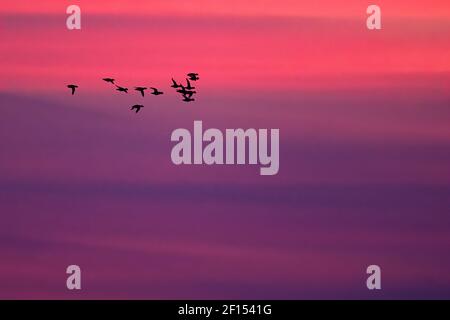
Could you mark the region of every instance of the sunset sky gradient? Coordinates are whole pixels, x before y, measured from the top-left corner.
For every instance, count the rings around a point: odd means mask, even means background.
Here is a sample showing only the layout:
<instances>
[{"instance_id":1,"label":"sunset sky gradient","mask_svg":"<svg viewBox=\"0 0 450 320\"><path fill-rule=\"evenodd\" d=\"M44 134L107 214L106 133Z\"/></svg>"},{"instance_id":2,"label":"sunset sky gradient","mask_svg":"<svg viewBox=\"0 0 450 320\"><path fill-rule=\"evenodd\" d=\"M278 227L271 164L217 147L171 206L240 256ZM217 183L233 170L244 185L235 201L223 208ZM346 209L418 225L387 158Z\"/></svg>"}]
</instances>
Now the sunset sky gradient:
<instances>
[{"instance_id":1,"label":"sunset sky gradient","mask_svg":"<svg viewBox=\"0 0 450 320\"><path fill-rule=\"evenodd\" d=\"M382 9L382 30L370 31L366 28L367 1L296 0L84 1L19 1L2 2L0 13L0 298L258 299L349 298L450 298L450 2L446 0L375 1ZM170 133L177 128L192 128L194 120L202 120L204 128L280 128L280 172L274 176L259 176L259 166L173 166L170 157ZM197 102L185 105L170 86L172 77L181 81L187 72L199 72ZM157 86L166 94L142 98L136 93L120 94L100 78L113 77L123 86ZM65 268L70 264L80 265L83 273L83 291L75 293L65 289ZM373 263L382 266L382 291L367 291L365 268ZM82 9L82 30L70 31L66 29L66 8L75 3ZM146 106L137 116L128 109L136 102ZM67 83L79 84L77 95L70 96Z\"/></svg>"}]
</instances>

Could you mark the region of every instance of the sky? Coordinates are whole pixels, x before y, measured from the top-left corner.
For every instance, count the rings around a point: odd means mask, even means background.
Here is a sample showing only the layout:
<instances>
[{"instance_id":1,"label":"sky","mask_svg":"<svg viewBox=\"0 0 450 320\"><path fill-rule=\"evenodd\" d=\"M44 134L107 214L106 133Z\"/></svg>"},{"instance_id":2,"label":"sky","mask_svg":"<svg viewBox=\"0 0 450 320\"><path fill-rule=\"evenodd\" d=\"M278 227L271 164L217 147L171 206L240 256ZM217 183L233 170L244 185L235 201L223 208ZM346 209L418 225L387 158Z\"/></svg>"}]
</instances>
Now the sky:
<instances>
[{"instance_id":1,"label":"sky","mask_svg":"<svg viewBox=\"0 0 450 320\"><path fill-rule=\"evenodd\" d=\"M0 299L332 299L450 298L450 196L450 41L450 3L446 1L377 1L382 13L382 30L369 31L366 27L368 1L295 0L227 1L26 1L20 0L1 4L0 9ZM203 120L203 128L280 128L280 172L273 176L259 176L259 166L174 166L170 159L172 131L178 128L193 130L193 120ZM172 77L181 82L188 72L198 72L196 102L185 104L170 86ZM165 95L140 97L137 92L122 94L101 80L113 76L121 86L158 86ZM82 291L67 291L65 269L72 263L82 267ZM366 287L366 268L373 263L382 269L382 291L369 291ZM73 3L81 7L81 30L66 29L66 8ZM129 111L129 107L138 102L146 106L138 115ZM80 86L73 97L65 86L71 82Z\"/></svg>"}]
</instances>

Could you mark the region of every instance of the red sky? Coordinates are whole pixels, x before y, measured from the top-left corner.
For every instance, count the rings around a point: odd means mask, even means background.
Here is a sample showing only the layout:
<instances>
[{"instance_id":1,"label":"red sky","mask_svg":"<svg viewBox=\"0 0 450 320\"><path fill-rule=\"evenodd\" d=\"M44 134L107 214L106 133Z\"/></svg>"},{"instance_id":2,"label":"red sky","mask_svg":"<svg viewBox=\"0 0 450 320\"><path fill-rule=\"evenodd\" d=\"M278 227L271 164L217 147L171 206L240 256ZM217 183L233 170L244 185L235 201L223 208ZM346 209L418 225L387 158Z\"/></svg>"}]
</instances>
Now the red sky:
<instances>
[{"instance_id":1,"label":"red sky","mask_svg":"<svg viewBox=\"0 0 450 320\"><path fill-rule=\"evenodd\" d=\"M450 3L445 0L434 0L428 1L420 0L410 1L404 0L388 1L384 0L376 1L350 0L345 1L345 5L338 1L330 0L319 0L312 2L293 0L283 0L281 4L279 0L261 0L256 2L251 0L212 1L206 0L176 1L172 0L164 1L130 0L125 2L116 0L106 1L95 0L69 1L59 1L58 5L53 0L31 1L22 1L2 3L0 12L29 13L58 13L70 4L76 4L82 6L87 12L106 14L113 13L122 15L126 14L161 15L223 15L268 16L322 16L335 18L340 17L358 17L364 14L365 8L371 4L378 4L388 16L403 17L422 17L427 19L446 18L450 15Z\"/></svg>"},{"instance_id":2,"label":"red sky","mask_svg":"<svg viewBox=\"0 0 450 320\"><path fill-rule=\"evenodd\" d=\"M165 81L167 73L177 76L177 72L192 67L208 73L210 90L225 83L235 89L254 89L259 86L258 80L265 76L273 80L271 85L286 88L362 87L402 85L400 76L415 75L414 85L419 85L424 77L434 82L433 75L448 78L450 45L448 38L450 7L445 1L426 2L422 1L388 1L381 3L383 31L370 32L365 27L365 3L361 1L348 1L345 6L338 6L335 1L320 1L313 4L296 1L285 1L281 7L278 1L260 1L255 9L254 2L227 2L193 1L187 6L185 1L147 2L91 1L79 2L82 9L82 31L68 31L65 27L65 5L56 5L51 1L25 3L19 1L6 4L0 9L5 18L0 47L3 74L0 85L10 91L20 83L27 90L53 88L70 75L75 79L87 82L90 91L102 84L95 81L99 74L110 73L118 77L125 76L132 81L156 80ZM45 88L39 77L44 71L47 77ZM120 16L109 14L120 12Z\"/></svg>"}]
</instances>

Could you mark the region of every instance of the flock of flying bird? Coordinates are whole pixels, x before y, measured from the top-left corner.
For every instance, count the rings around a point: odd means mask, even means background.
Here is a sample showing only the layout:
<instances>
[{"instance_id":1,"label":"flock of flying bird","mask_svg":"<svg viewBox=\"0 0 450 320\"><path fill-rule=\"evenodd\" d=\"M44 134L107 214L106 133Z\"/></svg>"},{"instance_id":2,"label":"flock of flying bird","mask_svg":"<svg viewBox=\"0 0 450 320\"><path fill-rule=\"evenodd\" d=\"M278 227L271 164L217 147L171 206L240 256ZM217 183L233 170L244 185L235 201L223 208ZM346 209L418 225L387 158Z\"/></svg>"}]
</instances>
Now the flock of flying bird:
<instances>
[{"instance_id":1,"label":"flock of flying bird","mask_svg":"<svg viewBox=\"0 0 450 320\"><path fill-rule=\"evenodd\" d=\"M172 83L171 87L177 89L176 91L181 94L183 98L182 101L186 102L190 102L195 101L192 95L196 94L195 87L191 85L191 81L195 81L199 80L198 73L188 73L186 80L186 85L178 83L172 78ZM145 95L145 90L150 89L153 91L150 93L156 96L165 93L156 89L158 88L150 87L150 88L138 86L133 89L137 91L144 97ZM102 80L109 83L113 84L116 88L117 91L121 92L128 93L128 88L119 86L115 83L115 79L111 78L103 78ZM66 87L70 89L73 96L79 85L72 84L70 84ZM145 106L138 104L131 106L131 110L136 110L135 112L137 113Z\"/></svg>"}]
</instances>

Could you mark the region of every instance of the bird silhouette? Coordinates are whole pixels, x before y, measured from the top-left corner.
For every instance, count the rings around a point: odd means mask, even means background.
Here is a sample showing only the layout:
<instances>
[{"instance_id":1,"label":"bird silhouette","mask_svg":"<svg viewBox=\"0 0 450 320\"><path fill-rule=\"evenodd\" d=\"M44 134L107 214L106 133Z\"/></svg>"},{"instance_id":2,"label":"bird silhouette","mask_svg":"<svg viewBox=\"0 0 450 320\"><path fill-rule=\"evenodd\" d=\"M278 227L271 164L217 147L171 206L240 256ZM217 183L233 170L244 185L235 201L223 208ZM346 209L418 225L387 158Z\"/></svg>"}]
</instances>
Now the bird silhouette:
<instances>
[{"instance_id":1,"label":"bird silhouette","mask_svg":"<svg viewBox=\"0 0 450 320\"><path fill-rule=\"evenodd\" d=\"M198 73L188 73L187 75L190 79L190 80L194 81L199 80Z\"/></svg>"},{"instance_id":2,"label":"bird silhouette","mask_svg":"<svg viewBox=\"0 0 450 320\"><path fill-rule=\"evenodd\" d=\"M182 101L188 102L195 101L195 99L190 97L188 97L185 95L183 95L183 100Z\"/></svg>"},{"instance_id":3,"label":"bird silhouette","mask_svg":"<svg viewBox=\"0 0 450 320\"><path fill-rule=\"evenodd\" d=\"M192 87L190 82L189 79L186 79L187 83L187 86L185 88L188 90L192 90L196 88L194 87Z\"/></svg>"},{"instance_id":4,"label":"bird silhouette","mask_svg":"<svg viewBox=\"0 0 450 320\"><path fill-rule=\"evenodd\" d=\"M74 95L76 88L78 88L78 86L73 84L69 84L68 86L67 84L67 88L70 88L71 90L72 95Z\"/></svg>"},{"instance_id":5,"label":"bird silhouette","mask_svg":"<svg viewBox=\"0 0 450 320\"><path fill-rule=\"evenodd\" d=\"M171 87L173 88L177 88L181 87L181 84L179 84L172 78L173 85L172 83Z\"/></svg>"},{"instance_id":6,"label":"bird silhouette","mask_svg":"<svg viewBox=\"0 0 450 320\"><path fill-rule=\"evenodd\" d=\"M135 108L136 112L137 114L140 110L140 109L144 107L143 105L133 105L130 110L134 110Z\"/></svg>"},{"instance_id":7,"label":"bird silhouette","mask_svg":"<svg viewBox=\"0 0 450 320\"><path fill-rule=\"evenodd\" d=\"M184 96L188 96L191 97L192 95L196 93L196 91L186 90L187 89L183 86L181 87L183 88L176 91L180 93Z\"/></svg>"},{"instance_id":8,"label":"bird silhouette","mask_svg":"<svg viewBox=\"0 0 450 320\"><path fill-rule=\"evenodd\" d=\"M103 78L102 80L106 81L104 82L108 82L114 84L115 84L114 81L115 83L115 79L109 78Z\"/></svg>"},{"instance_id":9,"label":"bird silhouette","mask_svg":"<svg viewBox=\"0 0 450 320\"><path fill-rule=\"evenodd\" d=\"M139 91L144 98L144 90L148 90L147 89L146 87L135 87L134 89L137 91Z\"/></svg>"},{"instance_id":10,"label":"bird silhouette","mask_svg":"<svg viewBox=\"0 0 450 320\"><path fill-rule=\"evenodd\" d=\"M150 94L156 95L160 95L164 93L160 91L156 88L152 87L149 88L153 90L154 91Z\"/></svg>"},{"instance_id":11,"label":"bird silhouette","mask_svg":"<svg viewBox=\"0 0 450 320\"><path fill-rule=\"evenodd\" d=\"M122 92L128 93L128 88L121 87L116 85L116 90Z\"/></svg>"}]
</instances>

